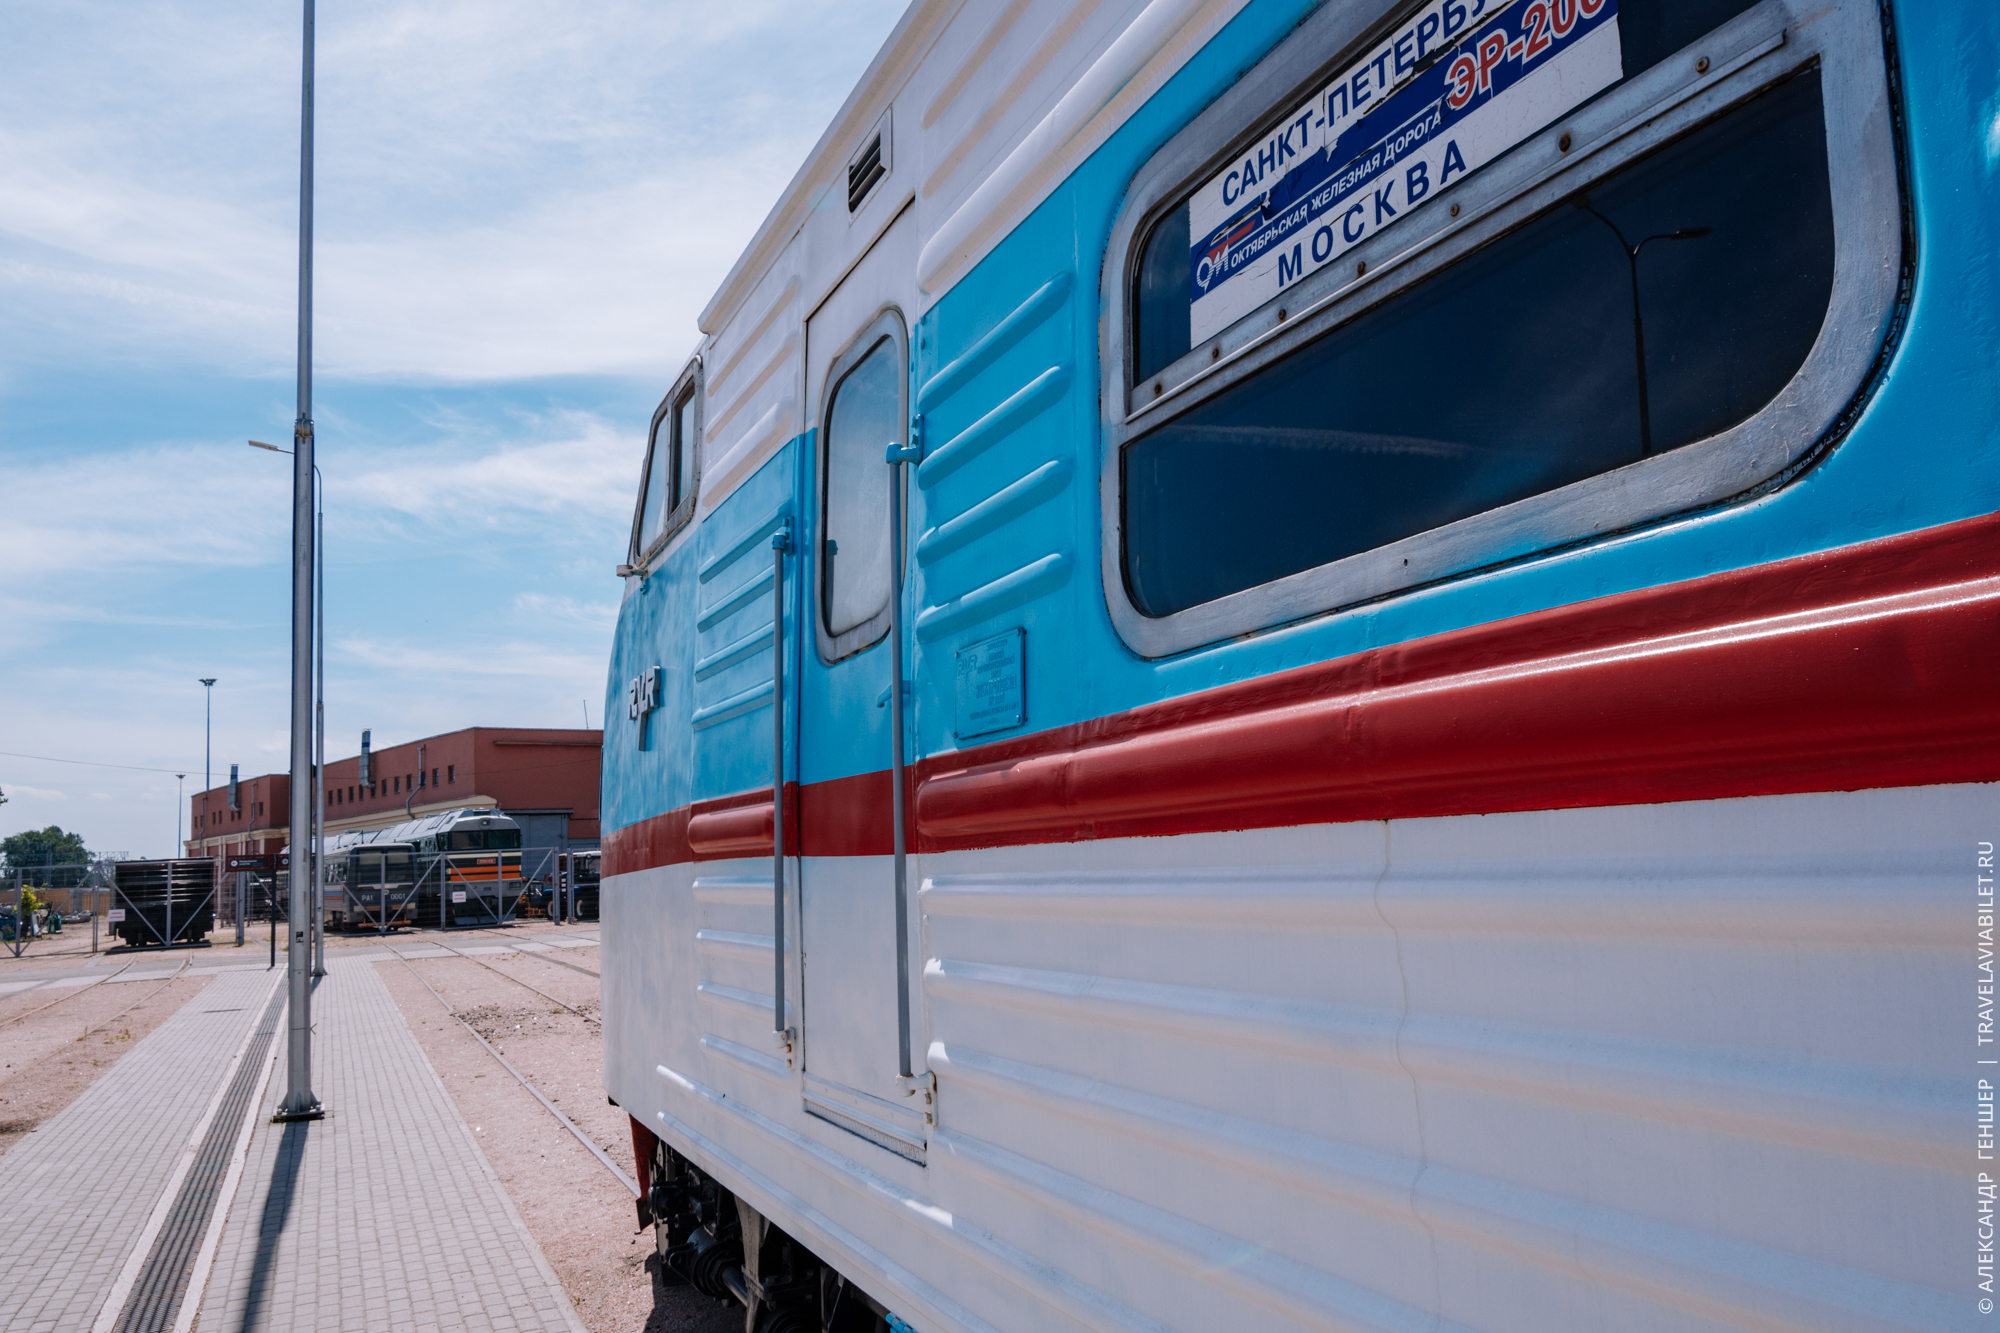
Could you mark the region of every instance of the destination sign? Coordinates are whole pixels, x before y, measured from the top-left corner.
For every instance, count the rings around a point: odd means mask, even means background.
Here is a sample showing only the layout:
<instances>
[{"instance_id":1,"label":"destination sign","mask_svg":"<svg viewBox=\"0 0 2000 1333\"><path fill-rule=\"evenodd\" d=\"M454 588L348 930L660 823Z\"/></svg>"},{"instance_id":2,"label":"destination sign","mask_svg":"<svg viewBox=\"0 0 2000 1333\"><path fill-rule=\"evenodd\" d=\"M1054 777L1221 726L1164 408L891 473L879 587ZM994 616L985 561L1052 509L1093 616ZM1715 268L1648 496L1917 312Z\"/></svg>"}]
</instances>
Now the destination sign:
<instances>
[{"instance_id":1,"label":"destination sign","mask_svg":"<svg viewBox=\"0 0 2000 1333\"><path fill-rule=\"evenodd\" d=\"M1623 75L1616 0L1434 0L1299 107L1242 157L1199 188L1189 201L1191 340L1197 344L1232 324L1618 80Z\"/></svg>"},{"instance_id":2,"label":"destination sign","mask_svg":"<svg viewBox=\"0 0 2000 1333\"><path fill-rule=\"evenodd\" d=\"M226 868L231 871L251 871L268 870L273 867L273 858L270 854L232 856L227 859Z\"/></svg>"}]
</instances>

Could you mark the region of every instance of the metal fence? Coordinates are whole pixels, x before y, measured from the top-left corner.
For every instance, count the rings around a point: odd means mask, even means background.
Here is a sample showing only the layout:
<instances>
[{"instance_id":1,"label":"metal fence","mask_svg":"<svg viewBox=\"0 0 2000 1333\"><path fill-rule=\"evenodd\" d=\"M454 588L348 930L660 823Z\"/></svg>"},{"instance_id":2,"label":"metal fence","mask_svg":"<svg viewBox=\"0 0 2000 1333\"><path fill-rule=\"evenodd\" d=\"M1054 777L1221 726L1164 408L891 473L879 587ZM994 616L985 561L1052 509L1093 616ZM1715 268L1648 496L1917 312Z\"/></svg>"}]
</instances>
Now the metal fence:
<instances>
[{"instance_id":1,"label":"metal fence","mask_svg":"<svg viewBox=\"0 0 2000 1333\"><path fill-rule=\"evenodd\" d=\"M16 958L36 939L59 935L88 923L93 931L111 905L113 860L99 859L86 862L9 865L0 869L0 943Z\"/></svg>"},{"instance_id":2,"label":"metal fence","mask_svg":"<svg viewBox=\"0 0 2000 1333\"><path fill-rule=\"evenodd\" d=\"M0 944L18 958L32 942L89 926L93 952L99 947L100 928L107 927L113 938L135 933L152 948L193 941L180 939L193 922L184 913L176 923L172 902L134 924L139 905L117 887L117 868L132 859L124 858L0 867ZM362 918L362 929L383 930L400 926L463 929L510 925L524 910L546 910L551 888L566 877L558 867L559 851L554 847L525 847L518 877L468 878L455 874L442 856L426 858L413 883L373 886L374 896L346 894L345 910ZM199 910L218 928L234 927L240 944L247 926L285 921L287 872L227 870L217 858L211 887L200 893ZM193 865L183 860L160 864ZM25 910L33 894L34 911Z\"/></svg>"}]
</instances>

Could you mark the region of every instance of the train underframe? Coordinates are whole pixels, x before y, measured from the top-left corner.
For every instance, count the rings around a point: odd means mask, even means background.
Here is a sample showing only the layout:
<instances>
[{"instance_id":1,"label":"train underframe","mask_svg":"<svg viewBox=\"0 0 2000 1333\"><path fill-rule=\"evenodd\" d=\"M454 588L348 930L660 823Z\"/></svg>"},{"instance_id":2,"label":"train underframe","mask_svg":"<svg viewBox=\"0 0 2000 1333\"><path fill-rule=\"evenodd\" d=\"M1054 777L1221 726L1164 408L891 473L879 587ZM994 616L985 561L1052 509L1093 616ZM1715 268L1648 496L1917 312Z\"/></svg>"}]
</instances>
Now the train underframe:
<instances>
[{"instance_id":1,"label":"train underframe","mask_svg":"<svg viewBox=\"0 0 2000 1333\"><path fill-rule=\"evenodd\" d=\"M650 1149L647 1193L640 1203L640 1221L653 1224L659 1273L666 1283L684 1283L712 1299L744 1308L746 1333L884 1333L908 1328L881 1304L695 1164L658 1139L648 1135Z\"/></svg>"}]
</instances>

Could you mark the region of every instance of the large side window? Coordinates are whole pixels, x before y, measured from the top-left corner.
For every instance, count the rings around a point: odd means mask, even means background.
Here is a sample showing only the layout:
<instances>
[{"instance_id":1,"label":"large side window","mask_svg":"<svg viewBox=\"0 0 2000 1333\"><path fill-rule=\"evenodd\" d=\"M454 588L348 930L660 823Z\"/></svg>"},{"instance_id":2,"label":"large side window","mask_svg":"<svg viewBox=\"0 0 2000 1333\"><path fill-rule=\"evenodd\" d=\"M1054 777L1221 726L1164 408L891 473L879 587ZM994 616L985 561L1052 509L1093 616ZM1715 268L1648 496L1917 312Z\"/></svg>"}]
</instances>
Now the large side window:
<instances>
[{"instance_id":1,"label":"large side window","mask_svg":"<svg viewBox=\"0 0 2000 1333\"><path fill-rule=\"evenodd\" d=\"M819 594L824 654L834 660L878 640L885 631L891 585L887 446L903 442L906 421L904 352L900 319L892 312L878 318L830 367L822 425L822 513Z\"/></svg>"},{"instance_id":2,"label":"large side window","mask_svg":"<svg viewBox=\"0 0 2000 1333\"><path fill-rule=\"evenodd\" d=\"M1485 249L1125 447L1126 571L1135 603L1157 617L1367 550L1709 437L1750 417L1789 383L1818 335L1832 283L1834 242L1817 71L1806 71L1668 148L1605 179Z\"/></svg>"},{"instance_id":3,"label":"large side window","mask_svg":"<svg viewBox=\"0 0 2000 1333\"><path fill-rule=\"evenodd\" d=\"M637 565L653 558L662 544L692 516L698 488L702 400L699 359L686 369L653 415L632 544L632 562Z\"/></svg>"},{"instance_id":4,"label":"large side window","mask_svg":"<svg viewBox=\"0 0 2000 1333\"><path fill-rule=\"evenodd\" d=\"M1900 230L1879 26L1872 3L1843 0L1800 18L1782 1L1432 0L1315 71L1274 122L1249 117L1254 88L1224 98L1141 173L1107 259L1107 278L1123 269L1105 354L1126 373L1107 408L1106 594L1124 637L1148 653L1173 651L1719 501L1748 490L1813 448L1858 389L1891 314Z\"/></svg>"}]
</instances>

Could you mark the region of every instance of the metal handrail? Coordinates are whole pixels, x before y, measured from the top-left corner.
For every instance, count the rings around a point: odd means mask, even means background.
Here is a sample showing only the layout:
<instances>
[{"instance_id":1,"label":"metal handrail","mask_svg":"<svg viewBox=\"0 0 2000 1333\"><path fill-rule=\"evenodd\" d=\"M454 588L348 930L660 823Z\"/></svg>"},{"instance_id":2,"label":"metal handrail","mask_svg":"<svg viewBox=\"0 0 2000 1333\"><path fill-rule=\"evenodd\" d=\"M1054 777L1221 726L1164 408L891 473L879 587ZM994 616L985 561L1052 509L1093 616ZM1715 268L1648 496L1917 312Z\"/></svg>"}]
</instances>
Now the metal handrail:
<instances>
[{"instance_id":1,"label":"metal handrail","mask_svg":"<svg viewBox=\"0 0 2000 1333\"><path fill-rule=\"evenodd\" d=\"M773 755L774 991L774 1033L779 1043L789 1051L794 1035L786 1020L786 989L784 789L785 759L784 628L785 557L793 545L788 522L772 534L773 568Z\"/></svg>"},{"instance_id":2,"label":"metal handrail","mask_svg":"<svg viewBox=\"0 0 2000 1333\"><path fill-rule=\"evenodd\" d=\"M908 687L904 677L902 583L904 557L902 504L905 488L904 466L922 460L921 444L889 444L885 454L890 480L889 512L892 583L890 603L891 683L889 691L890 712L895 932L896 944L899 1075L907 1080L913 1074L909 989L906 820L905 807L905 695Z\"/></svg>"}]
</instances>

